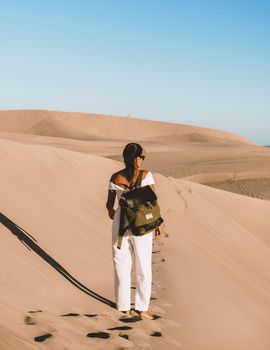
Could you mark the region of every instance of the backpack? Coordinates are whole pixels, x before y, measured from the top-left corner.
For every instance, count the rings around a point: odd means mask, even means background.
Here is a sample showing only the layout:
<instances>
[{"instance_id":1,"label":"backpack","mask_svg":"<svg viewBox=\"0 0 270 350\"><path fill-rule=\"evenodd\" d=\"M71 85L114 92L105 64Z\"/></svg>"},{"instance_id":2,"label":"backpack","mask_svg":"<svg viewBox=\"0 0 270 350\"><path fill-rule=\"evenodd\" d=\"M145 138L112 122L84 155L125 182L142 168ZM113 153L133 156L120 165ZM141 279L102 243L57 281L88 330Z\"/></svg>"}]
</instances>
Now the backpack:
<instances>
[{"instance_id":1,"label":"backpack","mask_svg":"<svg viewBox=\"0 0 270 350\"><path fill-rule=\"evenodd\" d=\"M120 249L123 235L128 228L131 230L132 234L136 236L140 236L152 231L156 228L159 227L164 220L161 217L160 213L160 209L157 201L157 197L155 193L149 185L141 187L142 176L143 174L143 170L139 170L139 174L135 183L133 186L127 186L127 190L122 194L119 200L119 204L121 209L120 215L120 219L118 239L118 248ZM128 225L124 228L124 215L126 215L128 221Z\"/></svg>"}]
</instances>

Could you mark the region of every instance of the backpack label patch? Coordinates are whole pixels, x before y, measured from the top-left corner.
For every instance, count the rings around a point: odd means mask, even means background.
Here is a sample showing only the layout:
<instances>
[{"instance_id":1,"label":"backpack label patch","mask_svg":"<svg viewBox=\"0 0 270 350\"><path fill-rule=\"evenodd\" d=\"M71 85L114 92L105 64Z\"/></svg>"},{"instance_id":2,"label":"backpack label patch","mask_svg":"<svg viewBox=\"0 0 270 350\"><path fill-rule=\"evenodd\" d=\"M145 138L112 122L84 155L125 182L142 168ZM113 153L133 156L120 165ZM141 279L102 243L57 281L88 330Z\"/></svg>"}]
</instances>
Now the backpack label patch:
<instances>
[{"instance_id":1,"label":"backpack label patch","mask_svg":"<svg viewBox=\"0 0 270 350\"><path fill-rule=\"evenodd\" d=\"M147 220L153 218L153 214L151 213L145 215Z\"/></svg>"}]
</instances>

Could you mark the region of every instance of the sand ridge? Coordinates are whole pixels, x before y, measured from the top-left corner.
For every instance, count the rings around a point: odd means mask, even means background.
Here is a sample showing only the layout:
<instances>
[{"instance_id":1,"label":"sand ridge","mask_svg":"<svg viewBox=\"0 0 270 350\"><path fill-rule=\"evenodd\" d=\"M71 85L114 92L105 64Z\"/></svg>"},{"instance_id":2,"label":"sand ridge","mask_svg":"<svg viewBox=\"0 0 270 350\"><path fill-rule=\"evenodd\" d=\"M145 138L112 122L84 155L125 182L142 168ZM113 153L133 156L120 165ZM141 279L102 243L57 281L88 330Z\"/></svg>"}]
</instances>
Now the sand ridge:
<instances>
[{"instance_id":1,"label":"sand ridge","mask_svg":"<svg viewBox=\"0 0 270 350\"><path fill-rule=\"evenodd\" d=\"M239 135L224 131L182 124L165 122L153 121L145 119L105 115L89 113L63 112L58 111L36 110L2 110L0 113L0 131L9 132L60 137L67 138L91 140L99 139L104 140L128 140L132 138L140 140L153 140L161 139L165 141L175 140L190 141L208 141L212 139L242 142L249 144L255 143Z\"/></svg>"}]
</instances>

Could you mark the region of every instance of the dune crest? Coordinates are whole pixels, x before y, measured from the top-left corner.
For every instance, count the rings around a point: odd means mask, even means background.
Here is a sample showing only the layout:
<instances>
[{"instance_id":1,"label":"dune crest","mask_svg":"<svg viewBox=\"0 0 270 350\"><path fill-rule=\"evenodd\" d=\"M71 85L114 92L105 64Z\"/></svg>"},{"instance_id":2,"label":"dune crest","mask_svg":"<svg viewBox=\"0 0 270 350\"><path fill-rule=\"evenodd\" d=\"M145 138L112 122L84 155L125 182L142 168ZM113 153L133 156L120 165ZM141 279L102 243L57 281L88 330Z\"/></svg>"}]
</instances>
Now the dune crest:
<instances>
[{"instance_id":1,"label":"dune crest","mask_svg":"<svg viewBox=\"0 0 270 350\"><path fill-rule=\"evenodd\" d=\"M96 139L119 140L124 140L135 139L139 141L147 140L151 141L158 140L194 142L206 142L216 140L224 142L241 142L249 144L255 144L255 143L239 135L224 131L176 123L162 122L136 118L113 116L89 113L65 112L41 110L2 110L0 113L0 132L11 132L60 137L89 140Z\"/></svg>"}]
</instances>

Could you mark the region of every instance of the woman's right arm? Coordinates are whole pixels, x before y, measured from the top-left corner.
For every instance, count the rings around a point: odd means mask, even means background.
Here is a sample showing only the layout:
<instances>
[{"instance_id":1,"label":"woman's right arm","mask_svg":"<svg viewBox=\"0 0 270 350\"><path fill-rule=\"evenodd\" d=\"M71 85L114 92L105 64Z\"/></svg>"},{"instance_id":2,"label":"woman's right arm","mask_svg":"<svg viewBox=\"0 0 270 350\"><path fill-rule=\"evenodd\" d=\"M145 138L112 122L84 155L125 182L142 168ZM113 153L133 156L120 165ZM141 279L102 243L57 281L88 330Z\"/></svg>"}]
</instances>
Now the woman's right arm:
<instances>
[{"instance_id":1,"label":"woman's right arm","mask_svg":"<svg viewBox=\"0 0 270 350\"><path fill-rule=\"evenodd\" d=\"M107 208L109 217L112 219L114 218L115 210L113 209L116 195L116 190L114 182L114 177L115 179L114 173L109 180L108 190L108 194L107 198L106 207Z\"/></svg>"},{"instance_id":2,"label":"woman's right arm","mask_svg":"<svg viewBox=\"0 0 270 350\"><path fill-rule=\"evenodd\" d=\"M108 211L109 216L112 220L114 218L115 210L113 209L116 195L116 191L114 190L109 189L108 191L108 195L106 205L106 207Z\"/></svg>"}]
</instances>

